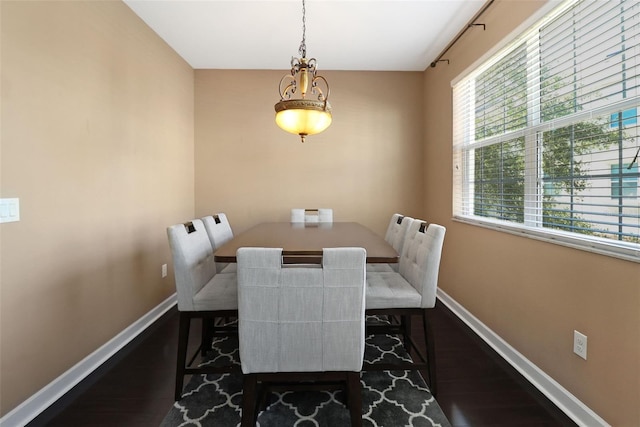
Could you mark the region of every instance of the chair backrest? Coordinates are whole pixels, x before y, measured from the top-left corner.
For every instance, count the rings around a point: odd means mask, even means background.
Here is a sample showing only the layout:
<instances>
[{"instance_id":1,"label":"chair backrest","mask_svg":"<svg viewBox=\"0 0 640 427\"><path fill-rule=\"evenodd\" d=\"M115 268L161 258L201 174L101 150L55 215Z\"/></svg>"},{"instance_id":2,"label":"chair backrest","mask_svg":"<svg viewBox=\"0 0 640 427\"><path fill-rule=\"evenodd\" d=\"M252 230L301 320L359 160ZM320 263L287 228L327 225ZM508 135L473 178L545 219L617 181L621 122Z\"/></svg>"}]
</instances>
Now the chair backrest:
<instances>
[{"instance_id":1,"label":"chair backrest","mask_svg":"<svg viewBox=\"0 0 640 427\"><path fill-rule=\"evenodd\" d=\"M333 210L329 208L322 208L318 209L318 222L323 223L332 223L333 221Z\"/></svg>"},{"instance_id":2,"label":"chair backrest","mask_svg":"<svg viewBox=\"0 0 640 427\"><path fill-rule=\"evenodd\" d=\"M295 208L291 209L291 222L294 223L304 223L305 221L305 209L299 208Z\"/></svg>"},{"instance_id":3,"label":"chair backrest","mask_svg":"<svg viewBox=\"0 0 640 427\"><path fill-rule=\"evenodd\" d=\"M291 209L291 222L294 223L302 222L307 223L333 223L333 210L329 208L311 209L293 208L295 209Z\"/></svg>"},{"instance_id":4,"label":"chair backrest","mask_svg":"<svg viewBox=\"0 0 640 427\"><path fill-rule=\"evenodd\" d=\"M207 216L202 219L213 248L215 250L233 238L233 233L229 221L224 213L218 213L218 214Z\"/></svg>"},{"instance_id":5,"label":"chair backrest","mask_svg":"<svg viewBox=\"0 0 640 427\"><path fill-rule=\"evenodd\" d=\"M187 223L174 225L167 228L168 238L173 260L178 307L180 311L194 311L193 298L216 273L213 250L202 220L195 219Z\"/></svg>"},{"instance_id":6,"label":"chair backrest","mask_svg":"<svg viewBox=\"0 0 640 427\"><path fill-rule=\"evenodd\" d=\"M224 213L220 213L202 218L214 252L221 246L233 238L233 233L229 221ZM216 262L216 271L221 272L226 268L229 263L224 263Z\"/></svg>"},{"instance_id":7,"label":"chair backrest","mask_svg":"<svg viewBox=\"0 0 640 427\"><path fill-rule=\"evenodd\" d=\"M242 373L274 372L361 371L364 353L365 325L364 320L365 298L366 251L362 248L328 248L323 250L322 265L282 265L282 248L241 248L237 250L239 314L239 344Z\"/></svg>"},{"instance_id":8,"label":"chair backrest","mask_svg":"<svg viewBox=\"0 0 640 427\"><path fill-rule=\"evenodd\" d=\"M409 226L414 220L413 218L395 213L392 216L385 235L385 240L400 254L401 254Z\"/></svg>"},{"instance_id":9,"label":"chair backrest","mask_svg":"<svg viewBox=\"0 0 640 427\"><path fill-rule=\"evenodd\" d=\"M420 220L414 220L410 225L399 262L399 273L422 295L421 308L431 308L435 306L440 261L446 229L442 225L430 224Z\"/></svg>"}]
</instances>

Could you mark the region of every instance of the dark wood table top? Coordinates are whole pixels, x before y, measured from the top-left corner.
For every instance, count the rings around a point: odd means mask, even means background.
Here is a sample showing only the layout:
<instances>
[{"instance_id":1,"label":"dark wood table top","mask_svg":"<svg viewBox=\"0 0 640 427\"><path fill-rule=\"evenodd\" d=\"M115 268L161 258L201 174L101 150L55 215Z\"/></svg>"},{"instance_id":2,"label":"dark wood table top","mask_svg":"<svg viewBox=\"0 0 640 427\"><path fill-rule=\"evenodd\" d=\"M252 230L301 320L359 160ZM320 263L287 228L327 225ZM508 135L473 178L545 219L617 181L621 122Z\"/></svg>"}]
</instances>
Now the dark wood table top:
<instances>
[{"instance_id":1,"label":"dark wood table top","mask_svg":"<svg viewBox=\"0 0 640 427\"><path fill-rule=\"evenodd\" d=\"M380 236L361 224L352 222L316 223L312 224L283 222L270 222L259 224L238 235L215 251L214 259L219 262L236 262L236 250L241 247L270 247L283 248L284 263L320 263L323 248L340 247L363 247L367 251L367 263L398 263L398 255L395 249Z\"/></svg>"}]
</instances>

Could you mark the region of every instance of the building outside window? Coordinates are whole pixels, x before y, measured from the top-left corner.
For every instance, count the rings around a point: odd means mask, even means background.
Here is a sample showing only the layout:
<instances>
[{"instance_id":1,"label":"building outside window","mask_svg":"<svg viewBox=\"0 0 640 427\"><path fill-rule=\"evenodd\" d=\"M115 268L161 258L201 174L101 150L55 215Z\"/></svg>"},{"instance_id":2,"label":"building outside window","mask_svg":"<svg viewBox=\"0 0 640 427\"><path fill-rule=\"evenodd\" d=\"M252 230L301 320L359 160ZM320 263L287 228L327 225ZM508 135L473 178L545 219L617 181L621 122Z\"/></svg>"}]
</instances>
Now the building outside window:
<instances>
[{"instance_id":1,"label":"building outside window","mask_svg":"<svg viewBox=\"0 0 640 427\"><path fill-rule=\"evenodd\" d=\"M638 165L636 164L630 165L625 163L621 168L619 164L611 165L611 198L616 199L621 197L626 198L637 198L638 194Z\"/></svg>"}]
</instances>

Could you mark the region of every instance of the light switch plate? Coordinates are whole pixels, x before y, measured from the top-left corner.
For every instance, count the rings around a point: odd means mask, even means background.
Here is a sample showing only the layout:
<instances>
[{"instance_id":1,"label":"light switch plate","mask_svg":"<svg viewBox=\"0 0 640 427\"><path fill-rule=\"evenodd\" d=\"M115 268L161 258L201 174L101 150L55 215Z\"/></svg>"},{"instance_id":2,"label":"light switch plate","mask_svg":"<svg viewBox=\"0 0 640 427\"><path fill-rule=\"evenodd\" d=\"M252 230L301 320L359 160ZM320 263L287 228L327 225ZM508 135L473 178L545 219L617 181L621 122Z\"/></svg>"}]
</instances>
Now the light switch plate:
<instances>
[{"instance_id":1,"label":"light switch plate","mask_svg":"<svg viewBox=\"0 0 640 427\"><path fill-rule=\"evenodd\" d=\"M0 201L0 223L12 222L16 222L20 220L19 198L2 198Z\"/></svg>"}]
</instances>

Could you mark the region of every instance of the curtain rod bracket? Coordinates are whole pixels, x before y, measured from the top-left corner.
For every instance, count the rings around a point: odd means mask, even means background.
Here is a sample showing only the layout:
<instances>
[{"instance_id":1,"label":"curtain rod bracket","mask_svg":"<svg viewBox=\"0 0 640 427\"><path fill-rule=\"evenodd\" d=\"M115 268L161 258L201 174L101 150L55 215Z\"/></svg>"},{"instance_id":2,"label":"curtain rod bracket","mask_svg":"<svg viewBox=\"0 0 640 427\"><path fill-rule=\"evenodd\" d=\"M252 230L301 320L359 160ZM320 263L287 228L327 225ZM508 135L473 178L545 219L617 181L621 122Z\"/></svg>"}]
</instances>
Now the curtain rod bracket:
<instances>
[{"instance_id":1,"label":"curtain rod bracket","mask_svg":"<svg viewBox=\"0 0 640 427\"><path fill-rule=\"evenodd\" d=\"M438 62L446 62L449 66L450 62L448 59L438 59L438 60L431 63L430 65L432 68L436 66Z\"/></svg>"},{"instance_id":2,"label":"curtain rod bracket","mask_svg":"<svg viewBox=\"0 0 640 427\"><path fill-rule=\"evenodd\" d=\"M475 21L479 19L482 14L490 7L495 0L487 0L483 6L467 24L456 36L444 49L436 58L431 64L431 67L435 67L438 62L442 61L441 59L448 51L462 36L469 28L476 26L482 26L483 30L487 30L485 24L476 24ZM450 62L446 59L447 63Z\"/></svg>"}]
</instances>

